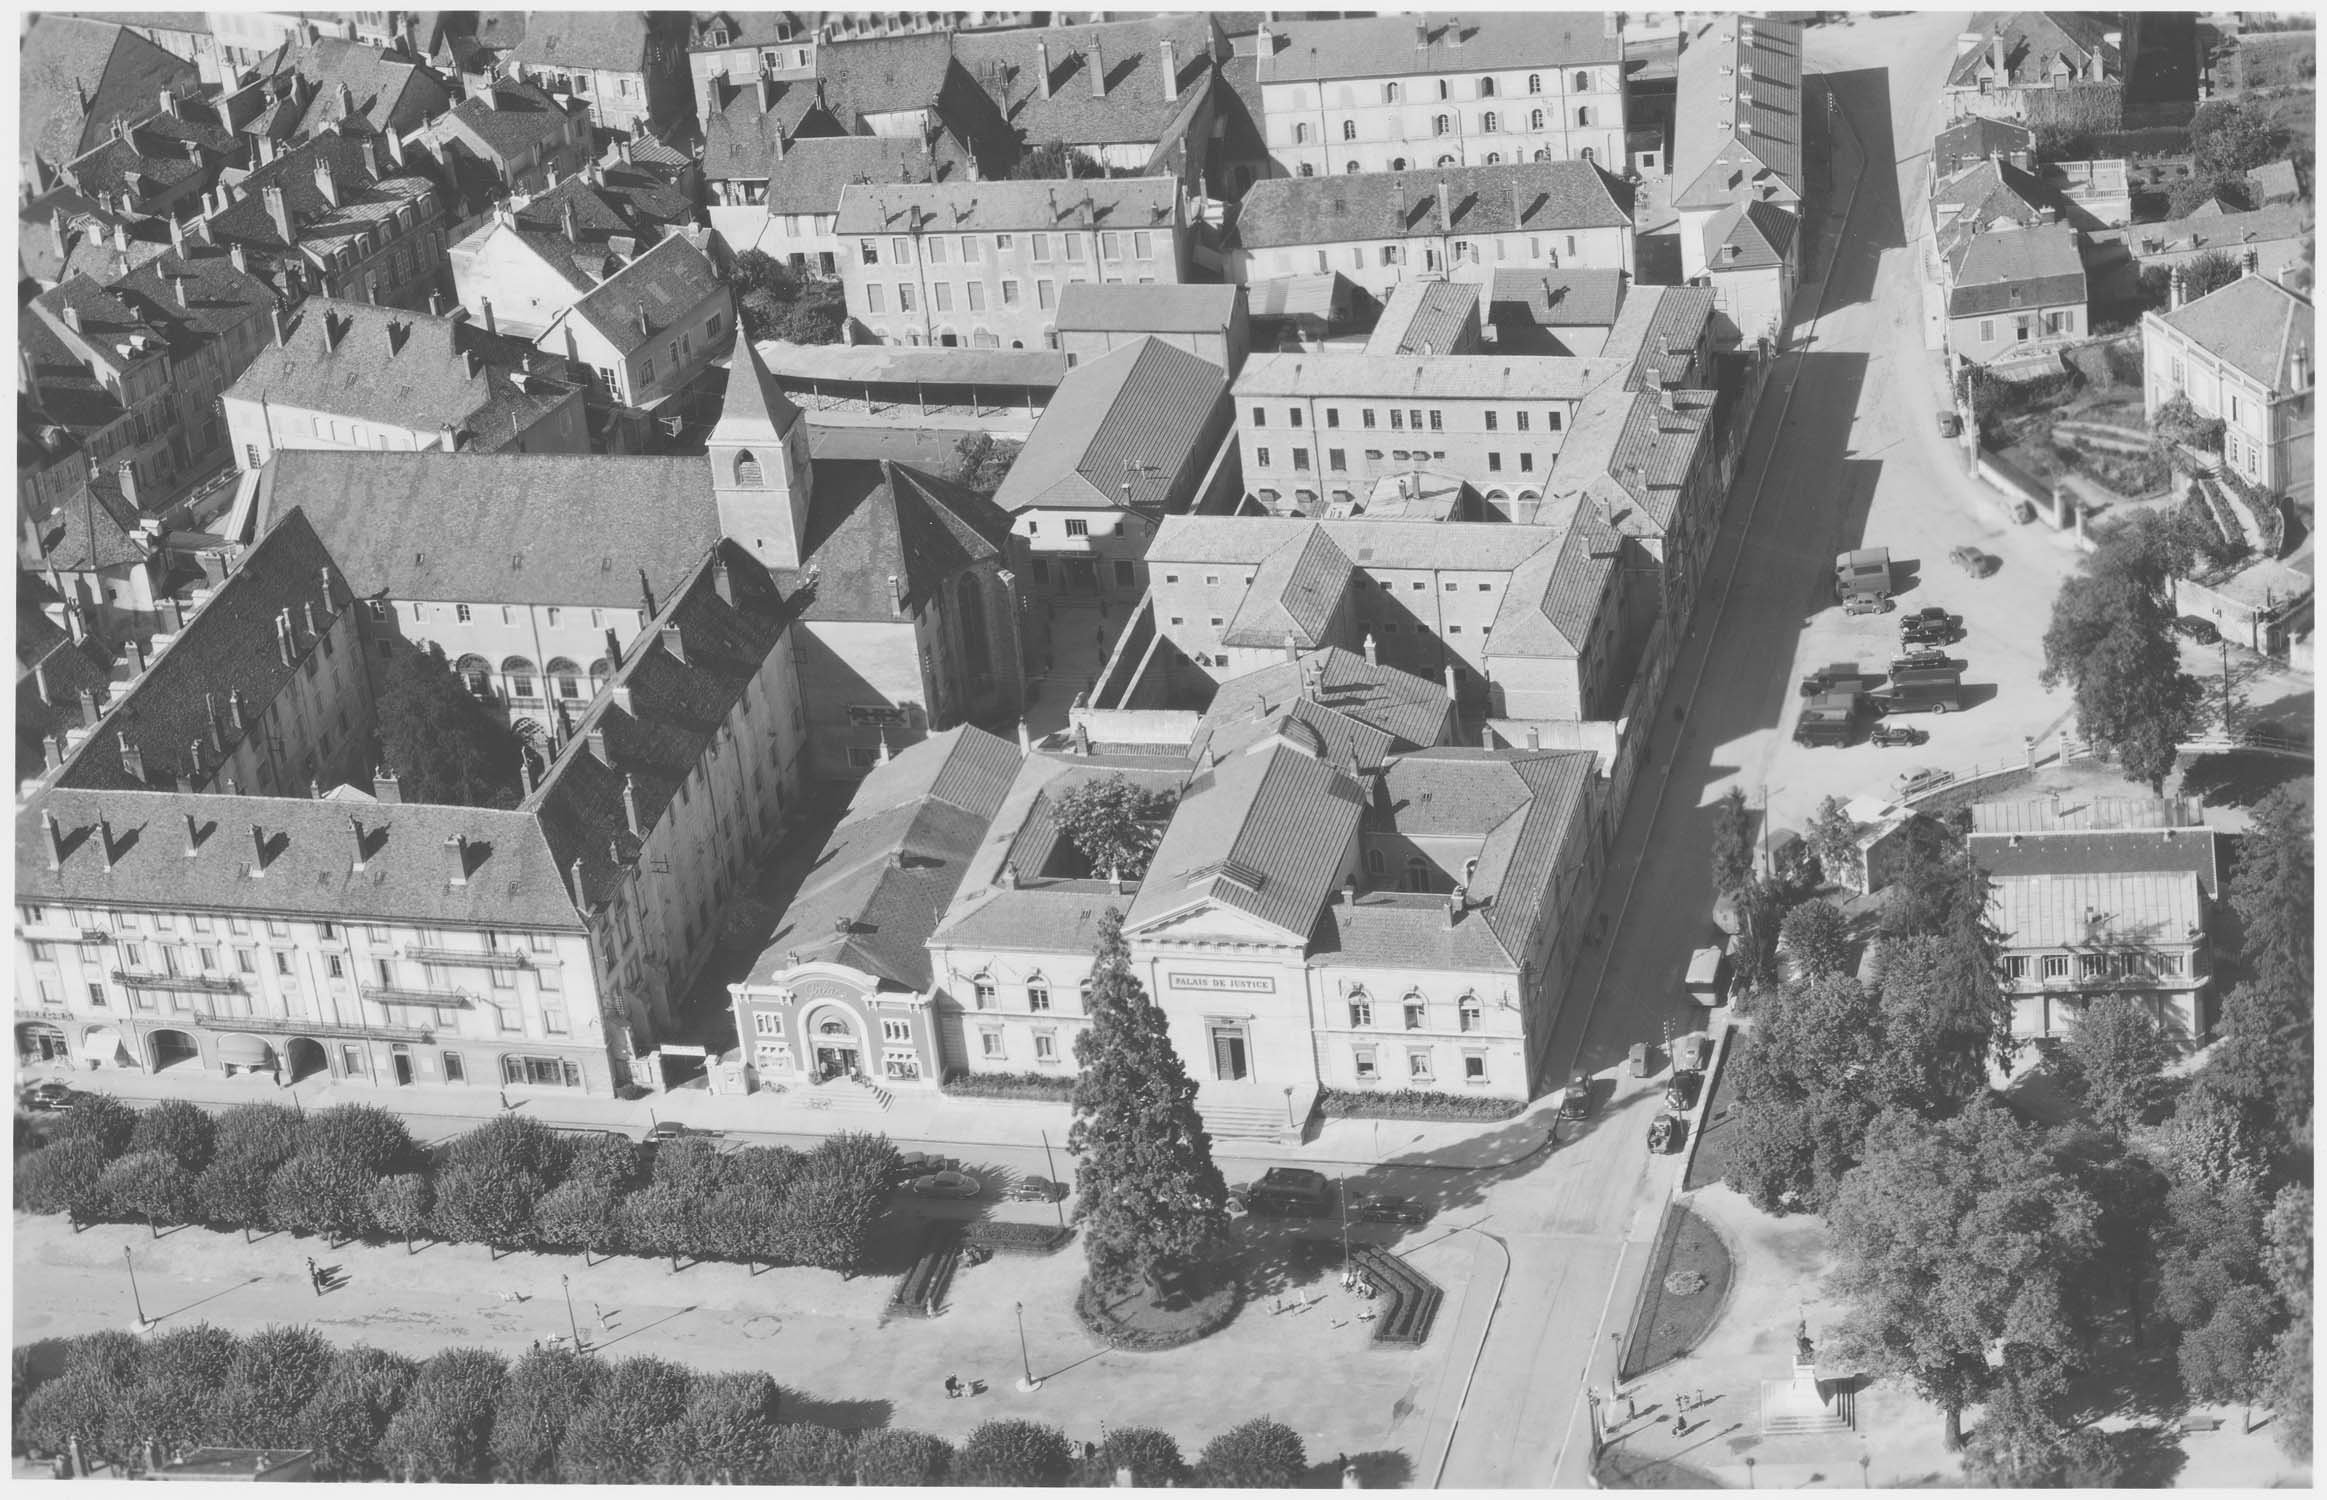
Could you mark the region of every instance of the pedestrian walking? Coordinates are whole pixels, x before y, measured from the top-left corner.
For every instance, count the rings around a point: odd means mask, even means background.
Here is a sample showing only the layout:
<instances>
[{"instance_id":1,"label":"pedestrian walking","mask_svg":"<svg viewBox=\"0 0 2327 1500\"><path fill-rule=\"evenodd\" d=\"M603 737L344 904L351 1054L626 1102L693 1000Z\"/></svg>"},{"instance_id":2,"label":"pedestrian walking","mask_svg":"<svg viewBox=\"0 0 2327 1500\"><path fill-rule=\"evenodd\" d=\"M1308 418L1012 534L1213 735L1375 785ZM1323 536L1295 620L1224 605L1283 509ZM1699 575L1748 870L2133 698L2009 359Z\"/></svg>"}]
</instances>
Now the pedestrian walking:
<instances>
[{"instance_id":1,"label":"pedestrian walking","mask_svg":"<svg viewBox=\"0 0 2327 1500\"><path fill-rule=\"evenodd\" d=\"M323 1293L323 1278L312 1256L306 1258L307 1273L310 1279L311 1288L318 1297Z\"/></svg>"},{"instance_id":2,"label":"pedestrian walking","mask_svg":"<svg viewBox=\"0 0 2327 1500\"><path fill-rule=\"evenodd\" d=\"M1676 1406L1678 1410L1685 1411L1689 1409L1691 1404L1689 1394L1684 1391L1676 1394Z\"/></svg>"},{"instance_id":3,"label":"pedestrian walking","mask_svg":"<svg viewBox=\"0 0 2327 1500\"><path fill-rule=\"evenodd\" d=\"M612 1333L609 1316L597 1302L592 1303L594 1313L604 1333Z\"/></svg>"},{"instance_id":4,"label":"pedestrian walking","mask_svg":"<svg viewBox=\"0 0 2327 1500\"><path fill-rule=\"evenodd\" d=\"M1627 1410L1627 1420L1637 1419L1636 1398L1628 1394L1625 1399Z\"/></svg>"},{"instance_id":5,"label":"pedestrian walking","mask_svg":"<svg viewBox=\"0 0 2327 1500\"><path fill-rule=\"evenodd\" d=\"M957 1376L950 1374L946 1377L944 1384L946 1394L949 1399L959 1398L963 1393L962 1385Z\"/></svg>"}]
</instances>

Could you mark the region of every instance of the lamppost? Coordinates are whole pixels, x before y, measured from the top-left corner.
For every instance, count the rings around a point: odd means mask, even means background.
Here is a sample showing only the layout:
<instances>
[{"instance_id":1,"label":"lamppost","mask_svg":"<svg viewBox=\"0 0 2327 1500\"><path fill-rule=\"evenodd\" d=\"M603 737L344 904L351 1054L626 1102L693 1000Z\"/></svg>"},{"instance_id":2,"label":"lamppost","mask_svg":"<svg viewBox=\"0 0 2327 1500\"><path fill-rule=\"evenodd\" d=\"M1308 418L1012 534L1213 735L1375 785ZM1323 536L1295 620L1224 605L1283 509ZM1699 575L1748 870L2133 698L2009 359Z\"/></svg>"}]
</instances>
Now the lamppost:
<instances>
[{"instance_id":1,"label":"lamppost","mask_svg":"<svg viewBox=\"0 0 2327 1500\"><path fill-rule=\"evenodd\" d=\"M2224 717L2223 732L2226 740L2233 736L2231 686L2229 666L2227 658L2227 641L2226 636L2218 642L2220 650L2223 686L2223 713Z\"/></svg>"},{"instance_id":2,"label":"lamppost","mask_svg":"<svg viewBox=\"0 0 2327 1500\"><path fill-rule=\"evenodd\" d=\"M1013 1302L1021 1351L1022 1363L1022 1377L1016 1388L1025 1394L1040 1390L1043 1382L1033 1376L1023 1326L1023 1302Z\"/></svg>"},{"instance_id":3,"label":"lamppost","mask_svg":"<svg viewBox=\"0 0 2327 1500\"><path fill-rule=\"evenodd\" d=\"M1283 1090L1287 1106L1288 1128L1292 1128L1296 1123L1293 1110L1293 1099L1295 1091L1293 1086L1288 1085Z\"/></svg>"},{"instance_id":4,"label":"lamppost","mask_svg":"<svg viewBox=\"0 0 2327 1500\"><path fill-rule=\"evenodd\" d=\"M142 1300L135 1278L133 1258L129 1246L123 1246L123 1253L131 1291L136 1319L135 1326L138 1331L144 1331L152 1326L152 1321L145 1316L142 1310Z\"/></svg>"},{"instance_id":5,"label":"lamppost","mask_svg":"<svg viewBox=\"0 0 2327 1500\"><path fill-rule=\"evenodd\" d=\"M1749 1482L1749 1489L1757 1488L1754 1472L1757 1461L1755 1457L1748 1455L1744 1461L1748 1470Z\"/></svg>"},{"instance_id":6,"label":"lamppost","mask_svg":"<svg viewBox=\"0 0 2327 1500\"><path fill-rule=\"evenodd\" d=\"M1862 1448L1862 1452L1858 1462L1862 1475L1862 1489L1870 1488L1869 1479L1869 1472L1871 1464L1871 1451Z\"/></svg>"},{"instance_id":7,"label":"lamppost","mask_svg":"<svg viewBox=\"0 0 2327 1500\"><path fill-rule=\"evenodd\" d=\"M1338 1174L1336 1184L1340 1210L1340 1226L1344 1265L1343 1281L1345 1286L1349 1284L1351 1277L1346 1174Z\"/></svg>"},{"instance_id":8,"label":"lamppost","mask_svg":"<svg viewBox=\"0 0 2327 1500\"><path fill-rule=\"evenodd\" d=\"M1601 1421L1600 1396L1597 1391L1587 1386L1585 1394L1587 1398L1589 1431L1589 1457L1596 1464L1603 1454L1603 1435Z\"/></svg>"},{"instance_id":9,"label":"lamppost","mask_svg":"<svg viewBox=\"0 0 2327 1500\"><path fill-rule=\"evenodd\" d=\"M583 1343L579 1331L570 1289L570 1276L561 1273L561 1282L569 1315L569 1325L576 1353L583 1352Z\"/></svg>"},{"instance_id":10,"label":"lamppost","mask_svg":"<svg viewBox=\"0 0 2327 1500\"><path fill-rule=\"evenodd\" d=\"M1612 1400L1621 1394L1621 1352L1620 1347L1621 1331L1612 1331L1609 1336L1613 1353L1610 1393Z\"/></svg>"}]
</instances>

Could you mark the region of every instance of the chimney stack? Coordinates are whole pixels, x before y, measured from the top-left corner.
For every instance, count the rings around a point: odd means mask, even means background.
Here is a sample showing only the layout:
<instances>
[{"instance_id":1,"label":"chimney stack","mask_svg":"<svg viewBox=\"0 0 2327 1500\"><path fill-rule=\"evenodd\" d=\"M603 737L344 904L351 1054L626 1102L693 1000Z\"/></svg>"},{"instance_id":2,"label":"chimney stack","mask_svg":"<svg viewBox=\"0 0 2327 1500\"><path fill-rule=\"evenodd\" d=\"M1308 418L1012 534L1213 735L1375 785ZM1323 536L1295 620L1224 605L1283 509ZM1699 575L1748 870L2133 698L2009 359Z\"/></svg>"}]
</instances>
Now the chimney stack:
<instances>
[{"instance_id":1,"label":"chimney stack","mask_svg":"<svg viewBox=\"0 0 2327 1500\"><path fill-rule=\"evenodd\" d=\"M1449 896L1446 911L1446 923L1449 928L1457 927L1467 906L1467 888L1458 882L1453 888Z\"/></svg>"},{"instance_id":2,"label":"chimney stack","mask_svg":"<svg viewBox=\"0 0 2327 1500\"><path fill-rule=\"evenodd\" d=\"M263 202L280 238L287 244L297 244L295 228L282 188L277 185L269 184L262 189ZM319 163L319 179L323 170Z\"/></svg>"},{"instance_id":3,"label":"chimney stack","mask_svg":"<svg viewBox=\"0 0 2327 1500\"><path fill-rule=\"evenodd\" d=\"M1180 92L1177 77L1176 45L1173 39L1166 37L1159 43L1163 96L1166 102L1176 102Z\"/></svg>"},{"instance_id":4,"label":"chimney stack","mask_svg":"<svg viewBox=\"0 0 2327 1500\"><path fill-rule=\"evenodd\" d=\"M712 576L715 595L724 603L732 605L734 601L734 592L729 568L724 555L714 554Z\"/></svg>"},{"instance_id":5,"label":"chimney stack","mask_svg":"<svg viewBox=\"0 0 2327 1500\"><path fill-rule=\"evenodd\" d=\"M328 157L319 154L315 165L315 184L318 191L328 204L334 208L340 207L340 194L334 170Z\"/></svg>"},{"instance_id":6,"label":"chimney stack","mask_svg":"<svg viewBox=\"0 0 2327 1500\"><path fill-rule=\"evenodd\" d=\"M1450 702L1458 701L1457 684L1454 666L1450 663L1443 668L1443 677L1447 696Z\"/></svg>"},{"instance_id":7,"label":"chimney stack","mask_svg":"<svg viewBox=\"0 0 2327 1500\"><path fill-rule=\"evenodd\" d=\"M198 822L193 813L182 813L185 832L184 856L188 858L198 857L199 851Z\"/></svg>"},{"instance_id":8,"label":"chimney stack","mask_svg":"<svg viewBox=\"0 0 2327 1500\"><path fill-rule=\"evenodd\" d=\"M2186 300L2186 280L2183 268L2178 264L2172 269L2169 280L2169 310L2179 309Z\"/></svg>"},{"instance_id":9,"label":"chimney stack","mask_svg":"<svg viewBox=\"0 0 2327 1500\"><path fill-rule=\"evenodd\" d=\"M1364 637L1363 643L1364 657L1370 665L1379 665L1378 643L1374 634L1369 631Z\"/></svg>"},{"instance_id":10,"label":"chimney stack","mask_svg":"<svg viewBox=\"0 0 2327 1500\"><path fill-rule=\"evenodd\" d=\"M349 821L353 842L354 856L351 868L354 872L361 873L366 869L366 835L361 821L354 816L350 816Z\"/></svg>"},{"instance_id":11,"label":"chimney stack","mask_svg":"<svg viewBox=\"0 0 2327 1500\"><path fill-rule=\"evenodd\" d=\"M52 701L45 662L35 663L33 674L37 700L44 705L50 705Z\"/></svg>"},{"instance_id":12,"label":"chimney stack","mask_svg":"<svg viewBox=\"0 0 2327 1500\"><path fill-rule=\"evenodd\" d=\"M63 855L63 840L57 817L53 811L44 810L42 814L47 850L47 868L53 872L61 870Z\"/></svg>"},{"instance_id":13,"label":"chimney stack","mask_svg":"<svg viewBox=\"0 0 2327 1500\"><path fill-rule=\"evenodd\" d=\"M643 837L637 801L634 776L626 772L622 787L622 800L627 827L634 837Z\"/></svg>"},{"instance_id":14,"label":"chimney stack","mask_svg":"<svg viewBox=\"0 0 2327 1500\"><path fill-rule=\"evenodd\" d=\"M1299 662L1299 654L1297 638L1293 633L1287 632L1283 638L1284 659L1289 663Z\"/></svg>"},{"instance_id":15,"label":"chimney stack","mask_svg":"<svg viewBox=\"0 0 2327 1500\"><path fill-rule=\"evenodd\" d=\"M492 304L489 298L480 298L480 309L485 328L488 334L497 334L497 329Z\"/></svg>"},{"instance_id":16,"label":"chimney stack","mask_svg":"<svg viewBox=\"0 0 2327 1500\"><path fill-rule=\"evenodd\" d=\"M1053 87L1050 60L1046 40L1038 35L1036 42L1038 80L1041 97L1046 100L1052 97Z\"/></svg>"},{"instance_id":17,"label":"chimney stack","mask_svg":"<svg viewBox=\"0 0 2327 1500\"><path fill-rule=\"evenodd\" d=\"M398 779L392 771L382 767L377 770L373 779L373 794L376 801L385 804L401 803L400 785Z\"/></svg>"},{"instance_id":18,"label":"chimney stack","mask_svg":"<svg viewBox=\"0 0 2327 1500\"><path fill-rule=\"evenodd\" d=\"M125 732L117 731L117 741L124 773L129 779L142 785L146 779L142 753Z\"/></svg>"},{"instance_id":19,"label":"chimney stack","mask_svg":"<svg viewBox=\"0 0 2327 1500\"><path fill-rule=\"evenodd\" d=\"M1091 40L1086 64L1090 74L1090 94L1093 99L1105 99L1107 90L1104 58L1100 39L1095 33Z\"/></svg>"},{"instance_id":20,"label":"chimney stack","mask_svg":"<svg viewBox=\"0 0 2327 1500\"><path fill-rule=\"evenodd\" d=\"M95 842L99 851L105 873L112 873L114 869L114 859L113 842L109 817L100 817L97 822Z\"/></svg>"},{"instance_id":21,"label":"chimney stack","mask_svg":"<svg viewBox=\"0 0 2327 1500\"><path fill-rule=\"evenodd\" d=\"M262 827L254 823L250 828L250 833L254 855L251 873L252 878L262 878L267 864L267 839Z\"/></svg>"},{"instance_id":22,"label":"chimney stack","mask_svg":"<svg viewBox=\"0 0 2327 1500\"><path fill-rule=\"evenodd\" d=\"M668 622L661 627L660 636L662 646L665 652L675 660L683 664L687 661L681 630L675 622Z\"/></svg>"},{"instance_id":23,"label":"chimney stack","mask_svg":"<svg viewBox=\"0 0 2327 1500\"><path fill-rule=\"evenodd\" d=\"M1537 751L1541 749L1541 737L1538 728L1531 724L1526 730L1526 742L1528 750Z\"/></svg>"},{"instance_id":24,"label":"chimney stack","mask_svg":"<svg viewBox=\"0 0 2327 1500\"><path fill-rule=\"evenodd\" d=\"M125 642L127 657L131 667L131 675L133 679L144 674L148 664L148 659L144 642L134 635L128 637Z\"/></svg>"},{"instance_id":25,"label":"chimney stack","mask_svg":"<svg viewBox=\"0 0 2327 1500\"><path fill-rule=\"evenodd\" d=\"M449 885L453 887L465 887L469 879L468 856L468 842L465 835L455 834L443 841L447 862L446 866Z\"/></svg>"},{"instance_id":26,"label":"chimney stack","mask_svg":"<svg viewBox=\"0 0 2327 1500\"><path fill-rule=\"evenodd\" d=\"M569 196L560 203L560 221L563 234L568 243L576 245L580 243L577 214L572 198Z\"/></svg>"},{"instance_id":27,"label":"chimney stack","mask_svg":"<svg viewBox=\"0 0 2327 1500\"><path fill-rule=\"evenodd\" d=\"M1450 189L1443 177L1436 183L1436 195L1440 224L1441 233L1451 233L1453 228Z\"/></svg>"}]
</instances>

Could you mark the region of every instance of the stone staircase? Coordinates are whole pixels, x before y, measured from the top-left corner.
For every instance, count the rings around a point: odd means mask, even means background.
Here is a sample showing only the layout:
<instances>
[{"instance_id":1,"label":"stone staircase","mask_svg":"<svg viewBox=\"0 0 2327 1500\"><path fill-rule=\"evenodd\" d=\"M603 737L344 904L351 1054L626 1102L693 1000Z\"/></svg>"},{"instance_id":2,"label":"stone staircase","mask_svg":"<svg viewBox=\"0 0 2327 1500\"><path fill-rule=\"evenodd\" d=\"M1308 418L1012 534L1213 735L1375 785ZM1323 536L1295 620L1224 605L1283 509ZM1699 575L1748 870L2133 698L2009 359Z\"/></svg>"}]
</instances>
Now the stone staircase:
<instances>
[{"instance_id":1,"label":"stone staircase","mask_svg":"<svg viewBox=\"0 0 2327 1500\"><path fill-rule=\"evenodd\" d=\"M842 1078L810 1086L799 1092L799 1102L809 1109L835 1112L878 1115L887 1112L894 1097L879 1086L868 1081Z\"/></svg>"},{"instance_id":2,"label":"stone staircase","mask_svg":"<svg viewBox=\"0 0 2327 1500\"><path fill-rule=\"evenodd\" d=\"M2134 454L2150 451L2154 443L2144 432L2101 422L2078 420L2056 421L2053 430L2056 436L2075 440L2093 447Z\"/></svg>"},{"instance_id":3,"label":"stone staircase","mask_svg":"<svg viewBox=\"0 0 2327 1500\"><path fill-rule=\"evenodd\" d=\"M1760 1434L1764 1437L1810 1435L1847 1431L1855 1428L1855 1380L1821 1381L1821 1395L1814 1398L1801 1380L1765 1379L1762 1383Z\"/></svg>"},{"instance_id":4,"label":"stone staircase","mask_svg":"<svg viewBox=\"0 0 2327 1500\"><path fill-rule=\"evenodd\" d=\"M2206 472L2197 477L2218 513L2226 513L2234 519L2251 554L2256 557L2269 557L2271 553L2269 542L2260 521L2251 507L2233 486L2220 483L2214 472Z\"/></svg>"},{"instance_id":5,"label":"stone staircase","mask_svg":"<svg viewBox=\"0 0 2327 1500\"><path fill-rule=\"evenodd\" d=\"M1298 1144L1315 1105L1317 1086L1313 1083L1297 1087L1289 1104L1280 1088L1273 1089L1254 1085L1216 1083L1200 1085L1196 1103L1207 1130L1214 1139L1260 1140Z\"/></svg>"}]
</instances>

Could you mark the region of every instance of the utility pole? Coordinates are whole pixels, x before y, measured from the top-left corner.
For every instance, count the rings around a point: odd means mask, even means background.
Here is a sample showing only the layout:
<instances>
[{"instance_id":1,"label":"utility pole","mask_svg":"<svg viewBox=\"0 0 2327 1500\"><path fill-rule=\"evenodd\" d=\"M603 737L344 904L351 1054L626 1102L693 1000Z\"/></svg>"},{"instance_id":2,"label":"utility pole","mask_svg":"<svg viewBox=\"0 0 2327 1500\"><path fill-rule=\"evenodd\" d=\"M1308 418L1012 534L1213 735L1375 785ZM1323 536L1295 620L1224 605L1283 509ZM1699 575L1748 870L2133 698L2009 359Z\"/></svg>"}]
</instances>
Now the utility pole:
<instances>
[{"instance_id":1,"label":"utility pole","mask_svg":"<svg viewBox=\"0 0 2327 1500\"><path fill-rule=\"evenodd\" d=\"M2223 734L2226 741L2233 737L2231 683L2227 652L2227 638L2218 640L2222 669Z\"/></svg>"}]
</instances>

